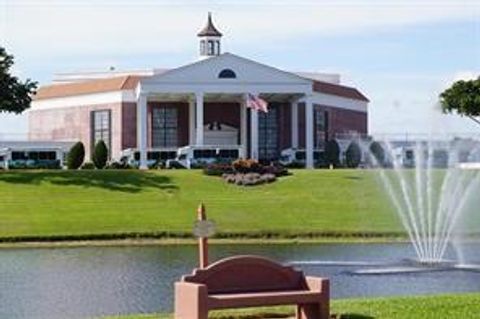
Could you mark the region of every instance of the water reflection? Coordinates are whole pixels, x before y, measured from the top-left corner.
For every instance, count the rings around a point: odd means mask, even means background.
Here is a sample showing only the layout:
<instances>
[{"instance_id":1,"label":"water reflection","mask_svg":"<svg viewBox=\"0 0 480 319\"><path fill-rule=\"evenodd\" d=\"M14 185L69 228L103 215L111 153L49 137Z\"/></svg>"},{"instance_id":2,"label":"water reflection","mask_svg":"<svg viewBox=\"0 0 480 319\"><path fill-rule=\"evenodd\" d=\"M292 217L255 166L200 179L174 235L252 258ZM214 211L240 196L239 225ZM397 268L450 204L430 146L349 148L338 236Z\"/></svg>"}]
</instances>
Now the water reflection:
<instances>
[{"instance_id":1,"label":"water reflection","mask_svg":"<svg viewBox=\"0 0 480 319\"><path fill-rule=\"evenodd\" d=\"M10 249L0 250L0 318L18 319L23 318L89 318L104 315L148 312L166 312L172 310L172 283L197 265L197 252L195 246L146 246L142 247L108 247L40 249ZM211 246L211 260L237 254L257 254L267 256L282 262L310 261L299 266L308 274L331 277L332 284L332 294L334 298L400 294L413 294L470 291L480 291L480 273L458 270L449 272L447 277L443 272L401 274L385 276L353 276L349 274L353 266L332 266L314 264L317 260L338 261L358 261L370 263L379 263L415 256L407 244L304 244L300 245L221 245ZM480 261L480 244L470 244L465 249L474 262Z\"/></svg>"}]
</instances>

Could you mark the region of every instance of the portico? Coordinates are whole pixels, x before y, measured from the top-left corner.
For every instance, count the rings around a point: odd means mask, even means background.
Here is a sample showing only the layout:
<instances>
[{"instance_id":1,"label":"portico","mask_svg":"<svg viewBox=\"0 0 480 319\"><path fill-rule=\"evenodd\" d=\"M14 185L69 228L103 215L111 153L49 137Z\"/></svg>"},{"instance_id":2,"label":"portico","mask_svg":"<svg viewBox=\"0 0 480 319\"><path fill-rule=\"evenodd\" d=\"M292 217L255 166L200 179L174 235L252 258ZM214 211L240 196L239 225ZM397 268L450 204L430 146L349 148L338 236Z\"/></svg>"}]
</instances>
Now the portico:
<instances>
[{"instance_id":1,"label":"portico","mask_svg":"<svg viewBox=\"0 0 480 319\"><path fill-rule=\"evenodd\" d=\"M149 147L164 147L193 145L198 146L230 146L237 145L241 148L242 157L258 159L268 159L266 152L259 151L259 144L265 147L270 145L278 154L281 147L293 147L298 146L299 127L298 114L299 104L305 104L305 123L312 123L305 125L305 144L306 148L310 147L311 151L307 151L307 167L313 167L313 108L312 101L308 98L310 85L303 87L297 92L292 89L275 85L269 88L265 85L262 91L255 87L235 88L230 87L227 92L218 92L218 86L215 92L207 87L200 90L193 90L189 93L182 93L188 89L178 88L176 93L168 92L162 92L163 85L158 86L141 83L139 87L137 107L137 136L140 154L140 161L142 169L146 167L146 152ZM184 137L174 145L153 145L152 115L151 106L165 107L175 104L188 114L182 118L188 129L176 134ZM269 114L247 108L246 97L246 92L253 92L269 103ZM278 126L275 130L262 129L262 125L269 119ZM268 133L275 135L267 140Z\"/></svg>"}]
</instances>

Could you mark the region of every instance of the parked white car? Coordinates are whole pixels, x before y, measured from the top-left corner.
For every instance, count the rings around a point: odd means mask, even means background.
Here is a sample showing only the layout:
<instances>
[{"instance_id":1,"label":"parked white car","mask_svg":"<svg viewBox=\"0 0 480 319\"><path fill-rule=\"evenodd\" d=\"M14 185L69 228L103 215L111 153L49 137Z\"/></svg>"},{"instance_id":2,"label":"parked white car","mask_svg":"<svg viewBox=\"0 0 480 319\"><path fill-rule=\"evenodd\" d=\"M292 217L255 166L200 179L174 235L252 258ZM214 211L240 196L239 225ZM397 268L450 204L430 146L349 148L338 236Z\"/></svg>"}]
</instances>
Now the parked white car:
<instances>
[{"instance_id":1,"label":"parked white car","mask_svg":"<svg viewBox=\"0 0 480 319\"><path fill-rule=\"evenodd\" d=\"M147 150L147 166L150 167L159 163L160 162L165 162L176 157L177 152L177 148L152 148ZM133 167L139 167L140 156L140 152L134 148L129 148L131 149L126 149L122 151L121 155L120 162L125 163Z\"/></svg>"},{"instance_id":2,"label":"parked white car","mask_svg":"<svg viewBox=\"0 0 480 319\"><path fill-rule=\"evenodd\" d=\"M280 156L279 163L284 166L289 166L293 165L304 166L306 162L306 154L305 149L289 148L282 151ZM314 161L316 165L320 164L320 163L324 157L324 150L314 150Z\"/></svg>"},{"instance_id":3,"label":"parked white car","mask_svg":"<svg viewBox=\"0 0 480 319\"><path fill-rule=\"evenodd\" d=\"M243 157L243 148L239 146L211 145L206 145L202 146L186 146L178 149L176 158L174 159L167 160L166 165L167 168L191 168L202 167L206 165L222 161L226 162L235 160Z\"/></svg>"}]
</instances>

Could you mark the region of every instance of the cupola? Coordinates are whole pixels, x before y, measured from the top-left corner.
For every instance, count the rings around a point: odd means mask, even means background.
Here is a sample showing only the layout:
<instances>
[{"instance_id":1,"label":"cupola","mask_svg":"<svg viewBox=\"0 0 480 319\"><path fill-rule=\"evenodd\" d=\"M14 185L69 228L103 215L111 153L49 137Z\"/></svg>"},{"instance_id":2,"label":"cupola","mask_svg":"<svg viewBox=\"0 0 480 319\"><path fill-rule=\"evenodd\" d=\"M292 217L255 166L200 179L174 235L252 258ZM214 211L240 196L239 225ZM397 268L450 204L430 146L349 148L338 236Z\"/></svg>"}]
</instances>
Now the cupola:
<instances>
[{"instance_id":1,"label":"cupola","mask_svg":"<svg viewBox=\"0 0 480 319\"><path fill-rule=\"evenodd\" d=\"M206 25L197 35L200 39L200 58L206 58L220 55L221 51L221 41L222 33L218 31L218 30L214 25L212 21L212 17L210 11L208 14L208 20Z\"/></svg>"}]
</instances>

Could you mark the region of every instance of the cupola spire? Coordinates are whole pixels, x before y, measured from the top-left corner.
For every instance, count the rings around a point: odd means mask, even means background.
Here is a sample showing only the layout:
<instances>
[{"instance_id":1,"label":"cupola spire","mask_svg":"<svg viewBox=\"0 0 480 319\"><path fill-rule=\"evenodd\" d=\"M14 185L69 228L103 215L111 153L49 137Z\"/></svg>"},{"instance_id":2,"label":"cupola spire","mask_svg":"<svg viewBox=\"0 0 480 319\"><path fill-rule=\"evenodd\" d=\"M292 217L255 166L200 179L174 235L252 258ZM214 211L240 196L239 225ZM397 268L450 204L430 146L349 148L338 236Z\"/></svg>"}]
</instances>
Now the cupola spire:
<instances>
[{"instance_id":1,"label":"cupola spire","mask_svg":"<svg viewBox=\"0 0 480 319\"><path fill-rule=\"evenodd\" d=\"M213 24L211 12L208 13L208 18L206 26L196 35L200 38L200 57L205 58L220 55L221 51L221 45L220 41L221 41L222 34Z\"/></svg>"}]
</instances>

